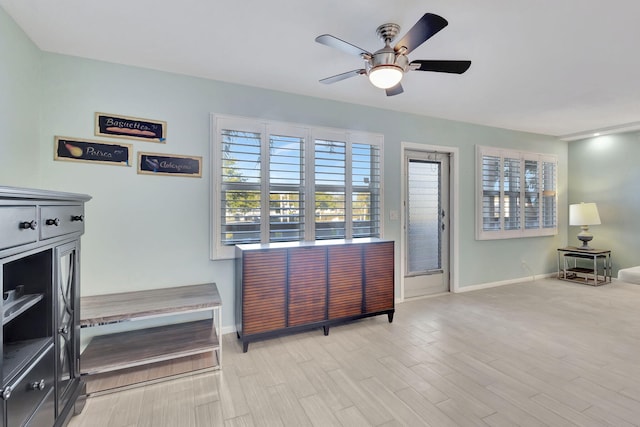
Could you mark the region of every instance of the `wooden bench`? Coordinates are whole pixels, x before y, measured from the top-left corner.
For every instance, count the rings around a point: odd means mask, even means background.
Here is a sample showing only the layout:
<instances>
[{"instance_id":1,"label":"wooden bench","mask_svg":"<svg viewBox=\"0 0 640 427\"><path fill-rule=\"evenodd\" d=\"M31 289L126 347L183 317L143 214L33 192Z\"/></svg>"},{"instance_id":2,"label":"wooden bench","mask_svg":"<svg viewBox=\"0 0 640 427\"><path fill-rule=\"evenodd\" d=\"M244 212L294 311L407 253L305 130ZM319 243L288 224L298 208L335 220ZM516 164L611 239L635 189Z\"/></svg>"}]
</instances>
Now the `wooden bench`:
<instances>
[{"instance_id":1,"label":"wooden bench","mask_svg":"<svg viewBox=\"0 0 640 427\"><path fill-rule=\"evenodd\" d=\"M87 394L105 393L186 375L221 368L221 341L219 334L221 323L221 300L215 283L82 297L80 328L92 328L120 323L171 316L169 324L158 326L144 326L121 332L110 332L92 337L80 359L80 372L87 384ZM184 321L184 314L211 311L211 317L203 320Z\"/></svg>"}]
</instances>

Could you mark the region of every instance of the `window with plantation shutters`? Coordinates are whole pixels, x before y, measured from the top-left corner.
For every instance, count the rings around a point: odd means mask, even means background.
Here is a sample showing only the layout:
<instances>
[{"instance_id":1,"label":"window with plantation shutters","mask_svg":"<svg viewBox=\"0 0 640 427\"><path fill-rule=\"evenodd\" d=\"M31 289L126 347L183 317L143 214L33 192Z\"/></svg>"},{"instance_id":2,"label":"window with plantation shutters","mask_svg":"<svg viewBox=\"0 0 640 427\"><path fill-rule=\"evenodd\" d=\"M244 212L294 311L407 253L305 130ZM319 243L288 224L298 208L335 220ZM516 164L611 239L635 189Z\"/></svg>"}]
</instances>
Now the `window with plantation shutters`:
<instances>
[{"instance_id":1,"label":"window with plantation shutters","mask_svg":"<svg viewBox=\"0 0 640 427\"><path fill-rule=\"evenodd\" d=\"M501 149L497 148L477 146L476 150L477 164L477 215L476 238L482 240L553 235L557 233L557 207L556 186L557 160L555 156Z\"/></svg>"},{"instance_id":2,"label":"window with plantation shutters","mask_svg":"<svg viewBox=\"0 0 640 427\"><path fill-rule=\"evenodd\" d=\"M382 209L381 169L382 135L312 127L254 119L215 115L212 119L212 190L212 259L233 258L235 244L366 237L381 237L382 230L380 213Z\"/></svg>"}]
</instances>

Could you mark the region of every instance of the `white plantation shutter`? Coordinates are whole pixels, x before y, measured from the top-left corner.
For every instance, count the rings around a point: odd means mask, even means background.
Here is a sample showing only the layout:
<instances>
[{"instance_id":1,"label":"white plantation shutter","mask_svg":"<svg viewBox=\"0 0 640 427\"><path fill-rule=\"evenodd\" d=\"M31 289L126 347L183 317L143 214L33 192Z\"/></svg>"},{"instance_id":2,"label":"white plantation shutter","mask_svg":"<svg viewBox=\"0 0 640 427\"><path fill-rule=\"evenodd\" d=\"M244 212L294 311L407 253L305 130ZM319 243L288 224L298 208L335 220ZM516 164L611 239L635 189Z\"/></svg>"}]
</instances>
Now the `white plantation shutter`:
<instances>
[{"instance_id":1,"label":"white plantation shutter","mask_svg":"<svg viewBox=\"0 0 640 427\"><path fill-rule=\"evenodd\" d=\"M222 161L221 176L221 241L224 245L260 241L261 207L261 134L228 129L221 129L221 157Z\"/></svg>"},{"instance_id":2,"label":"white plantation shutter","mask_svg":"<svg viewBox=\"0 0 640 427\"><path fill-rule=\"evenodd\" d=\"M557 227L557 203L556 190L557 186L556 182L557 166L557 162L549 161L542 161L542 168L542 227L552 229Z\"/></svg>"},{"instance_id":3,"label":"white plantation shutter","mask_svg":"<svg viewBox=\"0 0 640 427\"><path fill-rule=\"evenodd\" d=\"M441 257L440 224L440 214L442 210L440 203L440 189L441 163L422 160L409 159L408 168L408 196L407 229L409 246L407 253L407 273L422 273L442 269Z\"/></svg>"},{"instance_id":4,"label":"white plantation shutter","mask_svg":"<svg viewBox=\"0 0 640 427\"><path fill-rule=\"evenodd\" d=\"M304 184L304 138L278 135L270 135L269 162L269 242L302 240L304 236L304 215L305 211L304 202L305 189Z\"/></svg>"},{"instance_id":5,"label":"white plantation shutter","mask_svg":"<svg viewBox=\"0 0 640 427\"><path fill-rule=\"evenodd\" d=\"M345 238L346 234L345 222L347 205L346 200L346 142L338 141L316 140L315 145L315 239Z\"/></svg>"},{"instance_id":6,"label":"white plantation shutter","mask_svg":"<svg viewBox=\"0 0 640 427\"><path fill-rule=\"evenodd\" d=\"M502 228L501 207L502 202L501 191L502 176L501 159L499 156L484 155L482 158L481 174L482 184L482 199L481 216L483 220L482 227L483 231L499 230Z\"/></svg>"},{"instance_id":7,"label":"white plantation shutter","mask_svg":"<svg viewBox=\"0 0 640 427\"><path fill-rule=\"evenodd\" d=\"M368 237L380 235L380 179L380 148L375 145L359 143L353 143L351 161L352 167L351 171L352 177L352 237Z\"/></svg>"},{"instance_id":8,"label":"white plantation shutter","mask_svg":"<svg viewBox=\"0 0 640 427\"><path fill-rule=\"evenodd\" d=\"M476 239L496 239L552 235L557 234L557 209L556 180L557 160L556 156L521 152L496 148L477 146L476 152L477 160L477 216Z\"/></svg>"},{"instance_id":9,"label":"white plantation shutter","mask_svg":"<svg viewBox=\"0 0 640 427\"><path fill-rule=\"evenodd\" d=\"M519 230L521 226L520 199L521 201L521 176L520 159L508 158L503 158L503 206L504 226L504 230Z\"/></svg>"},{"instance_id":10,"label":"white plantation shutter","mask_svg":"<svg viewBox=\"0 0 640 427\"><path fill-rule=\"evenodd\" d=\"M540 227L540 218L541 214L540 209L540 195L539 166L539 162L534 160L524 160L525 169L524 173L525 185L524 207L525 213L525 228L530 229L535 229Z\"/></svg>"}]
</instances>

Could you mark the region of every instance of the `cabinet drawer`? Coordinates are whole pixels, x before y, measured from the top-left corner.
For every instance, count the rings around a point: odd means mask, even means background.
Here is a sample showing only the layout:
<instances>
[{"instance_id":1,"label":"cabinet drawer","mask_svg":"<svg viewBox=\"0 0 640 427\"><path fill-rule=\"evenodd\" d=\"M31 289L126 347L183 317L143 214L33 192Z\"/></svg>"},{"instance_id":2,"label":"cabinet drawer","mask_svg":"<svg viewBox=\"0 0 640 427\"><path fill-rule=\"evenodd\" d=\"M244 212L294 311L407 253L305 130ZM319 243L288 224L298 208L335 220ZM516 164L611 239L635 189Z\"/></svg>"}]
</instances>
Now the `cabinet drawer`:
<instances>
[{"instance_id":1,"label":"cabinet drawer","mask_svg":"<svg viewBox=\"0 0 640 427\"><path fill-rule=\"evenodd\" d=\"M77 206L44 206L40 207L40 239L46 239L70 233L84 231L84 207L79 205Z\"/></svg>"},{"instance_id":2,"label":"cabinet drawer","mask_svg":"<svg viewBox=\"0 0 640 427\"><path fill-rule=\"evenodd\" d=\"M37 227L36 206L2 206L0 209L0 235L3 237L0 240L0 250L17 246L37 241L38 236ZM34 228L29 228L30 225Z\"/></svg>"},{"instance_id":3,"label":"cabinet drawer","mask_svg":"<svg viewBox=\"0 0 640 427\"><path fill-rule=\"evenodd\" d=\"M53 344L51 344L46 352L41 355L32 366L28 367L26 373L20 376L16 382L10 384L11 390L10 396L5 401L6 405L8 424L10 426L21 426L29 419L48 394L53 389L54 377L54 359Z\"/></svg>"},{"instance_id":4,"label":"cabinet drawer","mask_svg":"<svg viewBox=\"0 0 640 427\"><path fill-rule=\"evenodd\" d=\"M48 427L54 425L55 419L55 405L54 394L53 390L50 390L46 397L42 402L33 415L25 425L25 427Z\"/></svg>"}]
</instances>

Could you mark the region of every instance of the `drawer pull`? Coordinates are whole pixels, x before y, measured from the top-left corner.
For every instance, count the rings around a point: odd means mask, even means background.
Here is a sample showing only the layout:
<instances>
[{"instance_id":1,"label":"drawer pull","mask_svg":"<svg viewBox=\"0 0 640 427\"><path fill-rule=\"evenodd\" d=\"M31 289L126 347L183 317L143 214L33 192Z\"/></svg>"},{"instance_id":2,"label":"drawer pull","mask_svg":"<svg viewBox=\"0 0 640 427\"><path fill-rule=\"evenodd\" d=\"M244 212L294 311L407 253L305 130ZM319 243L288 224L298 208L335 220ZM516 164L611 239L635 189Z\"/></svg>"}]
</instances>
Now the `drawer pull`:
<instances>
[{"instance_id":1,"label":"drawer pull","mask_svg":"<svg viewBox=\"0 0 640 427\"><path fill-rule=\"evenodd\" d=\"M44 390L46 385L44 379L40 379L42 380L34 382L31 384L31 388L34 390Z\"/></svg>"},{"instance_id":2,"label":"drawer pull","mask_svg":"<svg viewBox=\"0 0 640 427\"><path fill-rule=\"evenodd\" d=\"M31 220L33 221L25 221L20 223L20 229L27 229L36 230L37 226L37 221L35 220Z\"/></svg>"},{"instance_id":3,"label":"drawer pull","mask_svg":"<svg viewBox=\"0 0 640 427\"><path fill-rule=\"evenodd\" d=\"M83 222L84 220L84 216L82 215L74 215L70 217L72 222L78 221Z\"/></svg>"},{"instance_id":4,"label":"drawer pull","mask_svg":"<svg viewBox=\"0 0 640 427\"><path fill-rule=\"evenodd\" d=\"M60 224L60 220L59 218L55 218L53 219L47 219L46 221L46 225L50 225L59 226Z\"/></svg>"}]
</instances>

